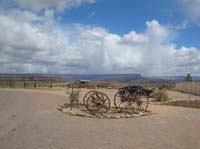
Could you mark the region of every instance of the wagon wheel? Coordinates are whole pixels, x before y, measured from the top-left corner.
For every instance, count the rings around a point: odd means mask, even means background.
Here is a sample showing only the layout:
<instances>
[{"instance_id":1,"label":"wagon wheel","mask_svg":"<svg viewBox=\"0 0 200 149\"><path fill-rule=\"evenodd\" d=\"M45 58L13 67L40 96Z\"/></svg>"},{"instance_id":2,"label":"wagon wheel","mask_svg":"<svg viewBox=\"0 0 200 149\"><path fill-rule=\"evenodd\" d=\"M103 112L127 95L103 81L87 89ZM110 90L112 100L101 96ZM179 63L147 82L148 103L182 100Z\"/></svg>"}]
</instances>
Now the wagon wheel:
<instances>
[{"instance_id":1,"label":"wagon wheel","mask_svg":"<svg viewBox=\"0 0 200 149\"><path fill-rule=\"evenodd\" d=\"M84 95L83 100L83 105L86 105L86 101L90 94L95 93L93 92L97 92L94 90L92 90L88 92Z\"/></svg>"},{"instance_id":2,"label":"wagon wheel","mask_svg":"<svg viewBox=\"0 0 200 149\"><path fill-rule=\"evenodd\" d=\"M138 89L134 94L133 97L134 95L136 104L138 110L145 111L147 110L149 102L149 98L146 93L142 90Z\"/></svg>"},{"instance_id":3,"label":"wagon wheel","mask_svg":"<svg viewBox=\"0 0 200 149\"><path fill-rule=\"evenodd\" d=\"M114 97L114 104L115 108L134 108L131 101L132 100L132 96L128 90L124 89L121 89L117 91Z\"/></svg>"},{"instance_id":4,"label":"wagon wheel","mask_svg":"<svg viewBox=\"0 0 200 149\"><path fill-rule=\"evenodd\" d=\"M110 100L108 96L104 93L100 92L96 92L96 91L92 93L88 96L88 97L86 101L86 108L91 112L95 112L106 113L110 108Z\"/></svg>"}]
</instances>

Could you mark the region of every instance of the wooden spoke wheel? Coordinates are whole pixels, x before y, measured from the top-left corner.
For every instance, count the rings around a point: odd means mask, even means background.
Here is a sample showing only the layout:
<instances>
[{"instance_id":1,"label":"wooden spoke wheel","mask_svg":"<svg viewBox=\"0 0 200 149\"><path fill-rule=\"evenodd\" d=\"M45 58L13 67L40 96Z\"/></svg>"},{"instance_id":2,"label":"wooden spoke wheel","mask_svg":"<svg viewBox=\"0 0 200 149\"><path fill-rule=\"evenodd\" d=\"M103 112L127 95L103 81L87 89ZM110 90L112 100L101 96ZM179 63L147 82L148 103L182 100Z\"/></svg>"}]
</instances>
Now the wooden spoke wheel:
<instances>
[{"instance_id":1,"label":"wooden spoke wheel","mask_svg":"<svg viewBox=\"0 0 200 149\"><path fill-rule=\"evenodd\" d=\"M91 112L95 112L106 113L110 108L110 100L108 96L104 93L95 91L96 92L91 93L88 97L86 101L86 108Z\"/></svg>"},{"instance_id":2,"label":"wooden spoke wheel","mask_svg":"<svg viewBox=\"0 0 200 149\"><path fill-rule=\"evenodd\" d=\"M91 94L93 93L98 91L92 90L88 92L84 95L83 100L83 105L86 105L86 101L90 94Z\"/></svg>"},{"instance_id":3,"label":"wooden spoke wheel","mask_svg":"<svg viewBox=\"0 0 200 149\"><path fill-rule=\"evenodd\" d=\"M114 104L115 108L127 108L125 109L130 108L134 108L131 101L132 100L132 96L128 90L124 89L121 89L117 91L114 97Z\"/></svg>"},{"instance_id":4,"label":"wooden spoke wheel","mask_svg":"<svg viewBox=\"0 0 200 149\"><path fill-rule=\"evenodd\" d=\"M135 100L134 101L136 104L136 109L142 111L146 111L148 107L149 102L149 98L146 93L142 90L138 89L139 90L135 91L133 97L134 95Z\"/></svg>"}]
</instances>

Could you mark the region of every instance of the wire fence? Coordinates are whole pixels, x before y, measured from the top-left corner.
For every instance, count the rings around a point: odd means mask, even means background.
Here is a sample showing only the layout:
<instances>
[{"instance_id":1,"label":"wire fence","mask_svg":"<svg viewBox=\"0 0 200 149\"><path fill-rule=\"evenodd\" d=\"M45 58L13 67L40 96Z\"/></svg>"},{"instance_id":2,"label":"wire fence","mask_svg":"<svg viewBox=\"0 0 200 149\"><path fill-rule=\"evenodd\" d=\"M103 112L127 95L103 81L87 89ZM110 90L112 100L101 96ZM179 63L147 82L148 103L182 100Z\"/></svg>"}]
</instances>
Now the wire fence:
<instances>
[{"instance_id":1,"label":"wire fence","mask_svg":"<svg viewBox=\"0 0 200 149\"><path fill-rule=\"evenodd\" d=\"M0 81L0 87L3 88L58 88L56 87L63 88L67 88L69 87L69 83L67 82L54 82L38 81L15 81L12 80L8 81Z\"/></svg>"},{"instance_id":2,"label":"wire fence","mask_svg":"<svg viewBox=\"0 0 200 149\"><path fill-rule=\"evenodd\" d=\"M177 83L175 89L175 90L187 93L198 95L200 95L200 82L190 81L187 82Z\"/></svg>"}]
</instances>

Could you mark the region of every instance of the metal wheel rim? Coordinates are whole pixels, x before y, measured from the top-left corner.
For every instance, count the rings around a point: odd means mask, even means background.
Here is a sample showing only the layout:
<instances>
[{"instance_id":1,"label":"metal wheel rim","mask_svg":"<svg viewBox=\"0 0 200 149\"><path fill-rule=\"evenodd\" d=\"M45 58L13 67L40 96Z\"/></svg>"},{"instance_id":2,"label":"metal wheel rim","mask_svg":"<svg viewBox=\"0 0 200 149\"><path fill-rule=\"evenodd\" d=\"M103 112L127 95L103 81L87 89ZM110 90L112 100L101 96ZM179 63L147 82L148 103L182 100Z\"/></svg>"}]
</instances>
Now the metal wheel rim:
<instances>
[{"instance_id":1,"label":"metal wheel rim","mask_svg":"<svg viewBox=\"0 0 200 149\"><path fill-rule=\"evenodd\" d=\"M88 98L89 94L94 93L92 92L97 92L94 90L92 90L88 92L84 95L83 100L83 105L86 105L86 99Z\"/></svg>"},{"instance_id":2,"label":"metal wheel rim","mask_svg":"<svg viewBox=\"0 0 200 149\"><path fill-rule=\"evenodd\" d=\"M141 90L137 90L134 94L136 105L136 109L142 111L147 111L147 110L149 103L149 98L145 92Z\"/></svg>"},{"instance_id":3,"label":"metal wheel rim","mask_svg":"<svg viewBox=\"0 0 200 149\"><path fill-rule=\"evenodd\" d=\"M86 107L89 111L94 112L106 113L110 108L110 100L108 96L104 93L100 92L96 91L98 92L93 92L92 95L91 93L87 99L86 103Z\"/></svg>"},{"instance_id":4,"label":"metal wheel rim","mask_svg":"<svg viewBox=\"0 0 200 149\"><path fill-rule=\"evenodd\" d=\"M131 99L132 97L129 91L125 89L121 89L119 90L115 93L114 100L114 104L115 108L127 108L127 107L129 108L133 108L132 105ZM126 95L121 95L124 94Z\"/></svg>"}]
</instances>

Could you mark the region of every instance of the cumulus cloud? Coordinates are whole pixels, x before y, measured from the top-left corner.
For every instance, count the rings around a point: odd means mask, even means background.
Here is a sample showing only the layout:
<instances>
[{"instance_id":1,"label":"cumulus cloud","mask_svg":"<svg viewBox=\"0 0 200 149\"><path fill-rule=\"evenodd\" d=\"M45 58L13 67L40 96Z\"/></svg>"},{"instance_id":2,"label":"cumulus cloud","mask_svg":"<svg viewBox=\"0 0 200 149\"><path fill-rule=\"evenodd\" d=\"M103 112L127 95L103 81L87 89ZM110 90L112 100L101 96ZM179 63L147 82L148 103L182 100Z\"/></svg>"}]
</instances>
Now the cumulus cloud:
<instances>
[{"instance_id":1,"label":"cumulus cloud","mask_svg":"<svg viewBox=\"0 0 200 149\"><path fill-rule=\"evenodd\" d=\"M200 0L178 0L182 5L183 9L187 14L190 20L192 20L200 24Z\"/></svg>"},{"instance_id":2,"label":"cumulus cloud","mask_svg":"<svg viewBox=\"0 0 200 149\"><path fill-rule=\"evenodd\" d=\"M1 56L0 63L1 72L8 73L90 73L140 73L146 75L184 74L188 72L192 72L196 74L200 74L200 54L199 49L192 47L184 47L177 49L175 44L169 42L173 35L173 30L172 30L166 26L160 24L157 20L147 21L145 31L139 33L135 31L130 31L129 33L122 35L115 34L102 27L96 27L77 24L73 24L64 26L60 26L54 19L54 12L50 8L45 10L44 14L42 16L32 12L15 10L5 13L0 13L0 58Z\"/></svg>"},{"instance_id":3,"label":"cumulus cloud","mask_svg":"<svg viewBox=\"0 0 200 149\"><path fill-rule=\"evenodd\" d=\"M44 9L50 9L48 8L54 9L58 11L65 11L63 10L68 9L82 5L84 3L91 3L89 4L95 3L95 0L16 0L15 3L21 7L23 8L27 8L37 12Z\"/></svg>"},{"instance_id":4,"label":"cumulus cloud","mask_svg":"<svg viewBox=\"0 0 200 149\"><path fill-rule=\"evenodd\" d=\"M175 25L169 25L169 28L179 30L183 30L187 28L188 26L188 22L189 21L185 20L179 24Z\"/></svg>"},{"instance_id":5,"label":"cumulus cloud","mask_svg":"<svg viewBox=\"0 0 200 149\"><path fill-rule=\"evenodd\" d=\"M123 37L123 41L129 43L143 43L148 42L148 38L142 34L139 34L134 31L132 31L129 33L124 35Z\"/></svg>"}]
</instances>

